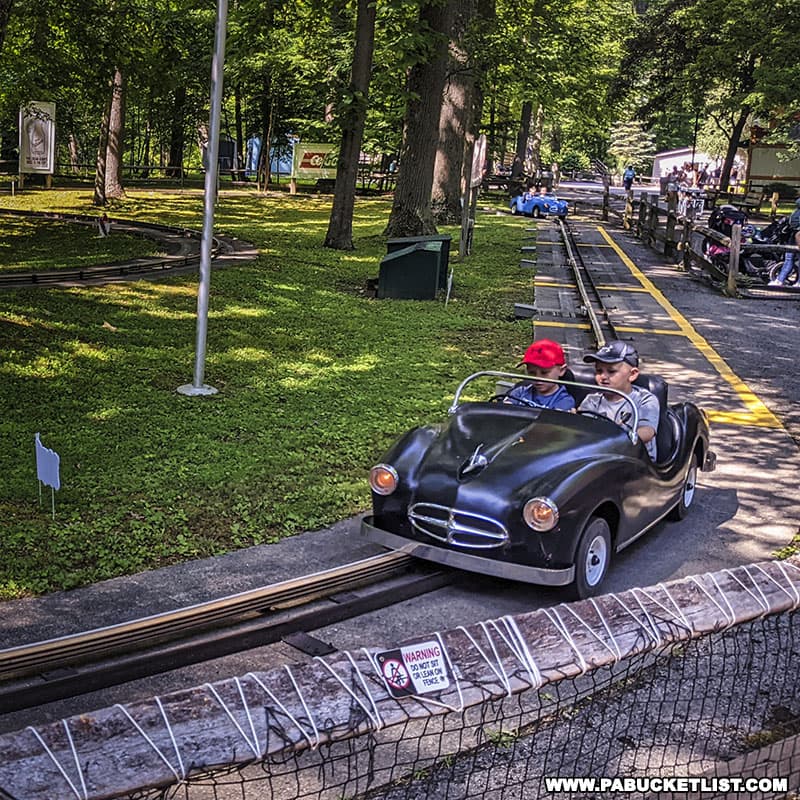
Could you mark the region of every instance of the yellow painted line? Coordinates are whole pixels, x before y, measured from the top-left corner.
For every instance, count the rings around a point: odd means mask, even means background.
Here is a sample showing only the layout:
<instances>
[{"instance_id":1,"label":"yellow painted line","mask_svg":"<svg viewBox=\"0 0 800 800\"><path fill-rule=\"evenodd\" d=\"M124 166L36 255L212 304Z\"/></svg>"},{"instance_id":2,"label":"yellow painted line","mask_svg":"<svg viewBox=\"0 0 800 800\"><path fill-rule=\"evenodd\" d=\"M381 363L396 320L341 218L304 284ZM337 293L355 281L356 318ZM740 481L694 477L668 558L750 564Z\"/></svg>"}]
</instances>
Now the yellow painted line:
<instances>
[{"instance_id":1,"label":"yellow painted line","mask_svg":"<svg viewBox=\"0 0 800 800\"><path fill-rule=\"evenodd\" d=\"M580 247L589 247L604 248L611 247L611 245L599 243L598 244L584 243L578 243L577 246Z\"/></svg>"},{"instance_id":2,"label":"yellow painted line","mask_svg":"<svg viewBox=\"0 0 800 800\"><path fill-rule=\"evenodd\" d=\"M570 323L558 322L541 319L536 318L533 322L536 327L544 327L565 328L586 330L590 330L591 326L587 323Z\"/></svg>"},{"instance_id":3,"label":"yellow painted line","mask_svg":"<svg viewBox=\"0 0 800 800\"><path fill-rule=\"evenodd\" d=\"M617 331L633 333L651 334L671 336L683 336L685 335L683 331L675 329L661 329L626 326L614 326Z\"/></svg>"},{"instance_id":4,"label":"yellow painted line","mask_svg":"<svg viewBox=\"0 0 800 800\"><path fill-rule=\"evenodd\" d=\"M656 302L662 307L684 335L709 362L723 379L731 386L747 410L746 414L731 412L719 412L725 415L725 420L735 424L744 424L772 428L783 428L781 423L746 384L738 377L724 360L713 348L671 304L650 279L641 272L622 249L614 241L602 226L598 226L598 230L632 273L649 292ZM714 414L719 422L720 415Z\"/></svg>"},{"instance_id":5,"label":"yellow painted line","mask_svg":"<svg viewBox=\"0 0 800 800\"><path fill-rule=\"evenodd\" d=\"M595 289L607 291L613 291L637 293L648 293L648 290L642 287L634 287L611 285L597 285Z\"/></svg>"},{"instance_id":6,"label":"yellow painted line","mask_svg":"<svg viewBox=\"0 0 800 800\"><path fill-rule=\"evenodd\" d=\"M575 284L571 283L563 283L555 282L551 281L539 280L535 278L534 281L536 287L562 288L569 289L576 289Z\"/></svg>"}]
</instances>

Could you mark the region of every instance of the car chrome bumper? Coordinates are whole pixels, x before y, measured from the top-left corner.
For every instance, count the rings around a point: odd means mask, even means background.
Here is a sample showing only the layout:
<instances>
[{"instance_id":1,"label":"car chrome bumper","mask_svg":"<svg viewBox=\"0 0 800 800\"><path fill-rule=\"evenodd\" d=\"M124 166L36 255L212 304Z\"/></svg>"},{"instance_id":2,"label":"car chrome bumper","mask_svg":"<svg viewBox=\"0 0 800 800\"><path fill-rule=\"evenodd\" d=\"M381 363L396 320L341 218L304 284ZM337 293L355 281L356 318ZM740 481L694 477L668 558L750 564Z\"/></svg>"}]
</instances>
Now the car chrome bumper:
<instances>
[{"instance_id":1,"label":"car chrome bumper","mask_svg":"<svg viewBox=\"0 0 800 800\"><path fill-rule=\"evenodd\" d=\"M574 579L575 566L564 569L551 569L521 565L455 551L415 541L389 532L375 526L372 517L368 516L361 521L360 535L372 542L403 552L408 555L437 563L442 565L516 581L549 586L564 586L570 584Z\"/></svg>"}]
</instances>

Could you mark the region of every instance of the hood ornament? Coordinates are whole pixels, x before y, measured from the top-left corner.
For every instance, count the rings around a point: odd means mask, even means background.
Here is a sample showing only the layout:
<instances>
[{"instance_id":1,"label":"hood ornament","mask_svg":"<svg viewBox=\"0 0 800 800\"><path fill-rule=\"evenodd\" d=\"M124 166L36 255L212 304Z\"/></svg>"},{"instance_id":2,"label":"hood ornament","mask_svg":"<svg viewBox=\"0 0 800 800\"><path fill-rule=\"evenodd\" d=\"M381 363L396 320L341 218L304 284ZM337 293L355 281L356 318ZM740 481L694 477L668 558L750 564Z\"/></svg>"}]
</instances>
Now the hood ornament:
<instances>
[{"instance_id":1,"label":"hood ornament","mask_svg":"<svg viewBox=\"0 0 800 800\"><path fill-rule=\"evenodd\" d=\"M486 467L488 463L488 459L480 451L484 444L480 443L476 448L466 465L462 469L462 474L467 474L473 471L480 470Z\"/></svg>"}]
</instances>

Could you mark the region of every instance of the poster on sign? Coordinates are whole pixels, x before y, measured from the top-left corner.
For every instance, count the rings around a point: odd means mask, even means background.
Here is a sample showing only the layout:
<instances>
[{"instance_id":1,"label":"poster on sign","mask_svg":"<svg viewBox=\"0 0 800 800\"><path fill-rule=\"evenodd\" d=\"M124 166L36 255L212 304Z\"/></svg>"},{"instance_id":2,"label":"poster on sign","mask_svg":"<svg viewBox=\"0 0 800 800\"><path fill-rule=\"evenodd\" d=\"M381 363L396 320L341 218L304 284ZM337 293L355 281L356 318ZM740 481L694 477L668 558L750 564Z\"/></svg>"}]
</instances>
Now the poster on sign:
<instances>
[{"instance_id":1,"label":"poster on sign","mask_svg":"<svg viewBox=\"0 0 800 800\"><path fill-rule=\"evenodd\" d=\"M50 174L54 173L55 147L55 103L34 101L21 107L19 117L19 173L41 173Z\"/></svg>"},{"instance_id":2,"label":"poster on sign","mask_svg":"<svg viewBox=\"0 0 800 800\"><path fill-rule=\"evenodd\" d=\"M450 679L445 651L439 641L427 641L377 653L375 657L377 665L389 693L396 698L439 692L450 687Z\"/></svg>"},{"instance_id":3,"label":"poster on sign","mask_svg":"<svg viewBox=\"0 0 800 800\"><path fill-rule=\"evenodd\" d=\"M294 142L293 149L292 178L307 180L332 180L336 178L337 164L337 153L334 145L321 143L310 143Z\"/></svg>"}]
</instances>

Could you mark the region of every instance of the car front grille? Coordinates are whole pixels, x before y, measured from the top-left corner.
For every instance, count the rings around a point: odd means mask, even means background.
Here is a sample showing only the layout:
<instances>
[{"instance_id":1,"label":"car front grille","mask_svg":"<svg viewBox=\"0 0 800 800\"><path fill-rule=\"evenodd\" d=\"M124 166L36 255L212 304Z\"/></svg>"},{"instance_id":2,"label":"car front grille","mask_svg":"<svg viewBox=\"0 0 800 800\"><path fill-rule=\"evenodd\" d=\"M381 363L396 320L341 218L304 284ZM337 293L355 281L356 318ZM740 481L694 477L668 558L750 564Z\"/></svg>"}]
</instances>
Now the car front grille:
<instances>
[{"instance_id":1,"label":"car front grille","mask_svg":"<svg viewBox=\"0 0 800 800\"><path fill-rule=\"evenodd\" d=\"M459 511L453 508L431 503L417 503L410 506L408 513L412 526L418 531L439 541L456 546L475 549L495 548L503 545L509 541L508 529L501 523L489 517L477 514Z\"/></svg>"}]
</instances>

